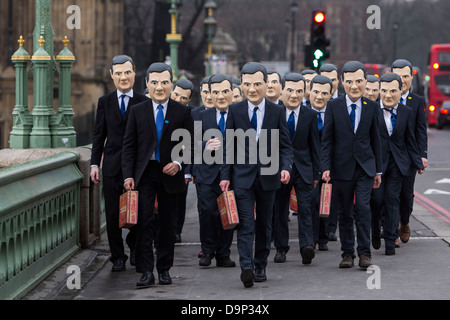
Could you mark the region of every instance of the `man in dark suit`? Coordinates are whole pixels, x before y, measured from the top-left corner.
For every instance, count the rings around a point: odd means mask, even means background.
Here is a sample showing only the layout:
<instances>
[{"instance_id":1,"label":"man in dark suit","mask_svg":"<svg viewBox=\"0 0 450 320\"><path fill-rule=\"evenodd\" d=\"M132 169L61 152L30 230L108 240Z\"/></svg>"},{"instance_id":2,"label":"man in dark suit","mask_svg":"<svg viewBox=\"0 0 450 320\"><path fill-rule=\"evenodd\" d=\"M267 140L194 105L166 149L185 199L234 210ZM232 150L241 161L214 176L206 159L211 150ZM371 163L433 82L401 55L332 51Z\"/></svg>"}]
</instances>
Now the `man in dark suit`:
<instances>
[{"instance_id":1,"label":"man in dark suit","mask_svg":"<svg viewBox=\"0 0 450 320\"><path fill-rule=\"evenodd\" d=\"M135 67L133 61L130 57L121 55L113 58L110 71L116 90L104 96L99 99L94 130L91 163L91 180L96 184L100 183L100 166L103 158L103 165L102 169L106 219L108 240L111 253L112 271L124 271L128 257L124 252L124 248L122 236L122 231L119 227L119 208L120 196L123 192L123 179L121 161L123 137L124 136L129 113L132 105L145 101L146 97L133 91L135 79ZM135 228L131 228L127 236L126 240L131 252L130 263L134 266Z\"/></svg>"},{"instance_id":2,"label":"man in dark suit","mask_svg":"<svg viewBox=\"0 0 450 320\"><path fill-rule=\"evenodd\" d=\"M393 73L383 74L380 80L381 84L380 91L381 98L379 112L379 121L383 160L383 181L378 189L373 190L372 213L372 242L376 250L380 245L380 226L383 225L383 229L385 242L385 255L395 255L395 241L398 236L398 227L400 204L400 195L404 176L410 176L415 174L417 169L422 174L424 169L421 157L418 152L417 146L413 132L412 117L412 112L410 108L398 103L400 99L402 90L402 80L397 74ZM383 223L381 220L381 213L384 206L385 212Z\"/></svg>"},{"instance_id":3,"label":"man in dark suit","mask_svg":"<svg viewBox=\"0 0 450 320\"><path fill-rule=\"evenodd\" d=\"M317 74L318 73L314 70L310 70L308 69L302 71L301 74L305 79L306 86L305 93L302 103L302 105L309 107L311 107L309 97L310 84L313 77L314 78Z\"/></svg>"},{"instance_id":4,"label":"man in dark suit","mask_svg":"<svg viewBox=\"0 0 450 320\"><path fill-rule=\"evenodd\" d=\"M319 69L318 75L322 75L327 77L331 80L332 84L332 91L331 96L329 100L332 100L338 97L339 77L339 69L333 64L328 64L323 64Z\"/></svg>"},{"instance_id":5,"label":"man in dark suit","mask_svg":"<svg viewBox=\"0 0 450 320\"><path fill-rule=\"evenodd\" d=\"M419 154L421 155L424 168L427 168L428 164L427 155L427 128L425 114L425 103L423 98L414 93L410 92L413 78L413 69L412 64L408 61L403 59L399 59L394 61L391 67L391 71L397 74L401 77L403 85L402 90L402 96L399 102L411 108L413 117L412 121L413 125L413 130L418 147ZM416 174L405 176L400 199L400 232L399 230L400 239L405 243L409 241L410 234L409 221L410 216L413 210L414 200L414 187Z\"/></svg>"},{"instance_id":6,"label":"man in dark suit","mask_svg":"<svg viewBox=\"0 0 450 320\"><path fill-rule=\"evenodd\" d=\"M331 80L332 84L332 92L329 101L338 98L339 94L339 69L333 64L323 64L319 69L319 75L326 76ZM336 205L331 205L330 217L326 219L326 238L331 241L337 241L336 230L337 230L339 211L338 213ZM322 250L325 250L327 240L325 238L321 238L319 245L319 247L322 246ZM332 192L332 203L336 202L335 201L335 192ZM324 219L320 219L319 221L324 221ZM325 108L327 103L325 103ZM321 115L324 117L324 114ZM324 108L323 112L325 112Z\"/></svg>"},{"instance_id":7,"label":"man in dark suit","mask_svg":"<svg viewBox=\"0 0 450 320\"><path fill-rule=\"evenodd\" d=\"M276 104L279 104L282 88L282 83L281 85L282 80L280 75L278 72L274 71L268 71L268 86L266 94L266 99Z\"/></svg>"},{"instance_id":8,"label":"man in dark suit","mask_svg":"<svg viewBox=\"0 0 450 320\"><path fill-rule=\"evenodd\" d=\"M222 193L220 186L222 167L222 161L207 164L204 160L202 164L194 164L196 174L195 179L195 183L197 190L199 206L199 218L202 249L203 254L199 261L199 265L205 267L210 265L213 258L216 257L216 265L219 267L235 267L235 262L230 259L230 249L233 237L234 230L224 230L221 221L220 214L217 203L217 199ZM210 108L201 112L200 117L202 125L202 136L206 131L215 129L216 133L204 145L206 149L215 154L219 150L223 151L223 146L222 142L225 137L225 131L228 127L228 107L231 103L232 97L232 84L228 77L222 74L217 74L210 77L209 84L211 95L216 108ZM220 156L221 161L224 156ZM221 140L218 136L222 136Z\"/></svg>"},{"instance_id":9,"label":"man in dark suit","mask_svg":"<svg viewBox=\"0 0 450 320\"><path fill-rule=\"evenodd\" d=\"M154 63L148 68L146 79L151 99L134 106L131 110L123 145L122 158L123 174L125 179L124 186L126 190L136 189L139 193L139 199L138 230L136 246L136 271L143 274L137 283L137 287L147 287L155 283L153 272L154 267L153 244L156 232L155 226L154 202L157 195L159 216L158 227L158 251L156 265L160 284L171 284L172 280L168 271L173 266L174 254L175 230L175 215L178 198L186 189L183 170L186 164L192 161L193 133L193 123L189 108L169 99L172 88L172 69L164 63ZM187 136L172 141L172 134L179 129L184 129ZM181 157L181 146L185 147Z\"/></svg>"},{"instance_id":10,"label":"man in dark suit","mask_svg":"<svg viewBox=\"0 0 450 320\"><path fill-rule=\"evenodd\" d=\"M335 236L338 215L334 205L332 203L330 215L328 218L323 218L319 217L320 203L320 198L323 181L321 180L313 191L311 212L312 211L314 234L314 241L318 246L320 251L327 251L328 247L327 244L331 237L331 236ZM328 101L331 99L333 82L328 76L318 75L312 79L311 83L310 94L311 110L315 112L317 119L317 123L319 136L319 140L321 140L325 118L325 114ZM329 226L329 221L332 220L332 227ZM329 227L331 231L327 231Z\"/></svg>"},{"instance_id":11,"label":"man in dark suit","mask_svg":"<svg viewBox=\"0 0 450 320\"><path fill-rule=\"evenodd\" d=\"M278 250L274 262L284 262L289 248L289 237L288 220L291 189L294 188L298 201L297 213L299 246L303 264L310 264L315 255L313 244L313 231L311 209L312 193L320 178L319 139L317 114L310 108L301 105L305 89L305 79L299 73L289 73L282 81L282 99L284 107L285 119L288 127L293 148L294 157L291 178L288 184L282 184L281 188L277 190L278 210L274 210L274 244Z\"/></svg>"},{"instance_id":12,"label":"man in dark suit","mask_svg":"<svg viewBox=\"0 0 450 320\"><path fill-rule=\"evenodd\" d=\"M231 138L227 136L227 161L223 175L224 179L220 184L223 191L229 190L231 180L235 194L240 223L237 234L238 249L240 258L241 274L241 280L246 288L253 286L253 281L261 282L267 279L265 270L270 249L272 230L272 222L273 206L276 190L280 188L281 184L289 182L293 158L292 147L286 123L285 112L280 106L276 105L265 99L267 87L267 72L264 66L258 63L251 62L244 65L241 71L242 88L247 100L231 105L229 109L228 119L231 129L236 130L233 139L234 150L228 150ZM253 258L253 244L255 240L255 253ZM256 204L256 221L255 218L255 202ZM263 159L271 155L269 160Z\"/></svg>"},{"instance_id":13,"label":"man in dark suit","mask_svg":"<svg viewBox=\"0 0 450 320\"><path fill-rule=\"evenodd\" d=\"M171 94L171 99L184 105L188 107L193 111L193 107L190 104L192 96L194 90L194 86L192 82L187 79L181 79L177 81ZM190 176L185 175L186 190L183 196L180 197L180 202L177 209L176 222L175 243L182 243L181 235L184 224L186 212L186 201L188 190L189 183L191 180Z\"/></svg>"},{"instance_id":14,"label":"man in dark suit","mask_svg":"<svg viewBox=\"0 0 450 320\"><path fill-rule=\"evenodd\" d=\"M367 78L367 82L364 97L373 101L379 101L380 91L380 79L377 77L373 75L368 75Z\"/></svg>"},{"instance_id":15,"label":"man in dark suit","mask_svg":"<svg viewBox=\"0 0 450 320\"><path fill-rule=\"evenodd\" d=\"M371 215L370 202L372 188L378 188L381 182L382 167L381 148L378 121L379 108L376 103L363 97L367 74L364 66L361 62L351 61L345 64L342 70L342 80L346 94L329 102L325 114L326 121L323 129L321 154L323 175L322 179L327 183L332 176L334 183L333 188L336 188L336 198L339 214L339 230L342 252L342 260L338 267L343 268L349 268L354 266L355 250L354 222L356 223L358 243L357 252L359 256L359 266L364 269L371 265L370 240ZM356 202L356 211L353 210L353 200L355 196Z\"/></svg>"}]
</instances>

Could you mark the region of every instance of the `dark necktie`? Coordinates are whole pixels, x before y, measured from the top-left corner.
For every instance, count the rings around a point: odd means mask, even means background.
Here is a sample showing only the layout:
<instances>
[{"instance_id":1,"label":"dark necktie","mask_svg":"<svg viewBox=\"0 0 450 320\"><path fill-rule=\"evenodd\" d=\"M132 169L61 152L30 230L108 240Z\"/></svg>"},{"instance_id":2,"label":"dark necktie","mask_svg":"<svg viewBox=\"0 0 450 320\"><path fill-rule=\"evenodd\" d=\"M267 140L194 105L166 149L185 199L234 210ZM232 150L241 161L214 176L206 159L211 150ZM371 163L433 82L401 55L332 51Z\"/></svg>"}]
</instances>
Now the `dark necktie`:
<instances>
[{"instance_id":1,"label":"dark necktie","mask_svg":"<svg viewBox=\"0 0 450 320\"><path fill-rule=\"evenodd\" d=\"M321 134L323 127L323 122L322 118L321 113L324 113L320 111L317 111L318 119L318 126L319 134Z\"/></svg>"},{"instance_id":2,"label":"dark necktie","mask_svg":"<svg viewBox=\"0 0 450 320\"><path fill-rule=\"evenodd\" d=\"M308 101L307 99L305 105L310 108L311 106L309 99Z\"/></svg>"},{"instance_id":3,"label":"dark necktie","mask_svg":"<svg viewBox=\"0 0 450 320\"><path fill-rule=\"evenodd\" d=\"M390 112L391 115L390 120L391 118L392 130L396 129L395 128L396 122L396 114L394 112L393 108L390 109L386 108L382 108L386 111Z\"/></svg>"},{"instance_id":4,"label":"dark necktie","mask_svg":"<svg viewBox=\"0 0 450 320\"><path fill-rule=\"evenodd\" d=\"M355 104L351 104L352 111L351 111L349 115L350 117L351 122L354 130L355 126L356 112L357 105Z\"/></svg>"},{"instance_id":5,"label":"dark necktie","mask_svg":"<svg viewBox=\"0 0 450 320\"><path fill-rule=\"evenodd\" d=\"M294 140L295 132L295 118L294 111L292 111L290 115L287 123L290 134L291 140L292 141Z\"/></svg>"},{"instance_id":6,"label":"dark necktie","mask_svg":"<svg viewBox=\"0 0 450 320\"><path fill-rule=\"evenodd\" d=\"M220 120L218 126L219 124L219 128L221 131L223 136L224 134L225 136L225 116L227 112L225 110L224 112L220 112L221 116Z\"/></svg>"},{"instance_id":7,"label":"dark necktie","mask_svg":"<svg viewBox=\"0 0 450 320\"><path fill-rule=\"evenodd\" d=\"M257 111L260 109L257 107L255 107L253 111L253 116L251 120L251 125L254 130L257 131Z\"/></svg>"},{"instance_id":8,"label":"dark necktie","mask_svg":"<svg viewBox=\"0 0 450 320\"><path fill-rule=\"evenodd\" d=\"M121 110L122 119L126 118L125 117L126 109L125 100L124 102L126 95L124 94L122 94L120 98L121 98L121 107L120 112Z\"/></svg>"},{"instance_id":9,"label":"dark necktie","mask_svg":"<svg viewBox=\"0 0 450 320\"><path fill-rule=\"evenodd\" d=\"M404 101L403 96L400 100L400 102L402 105Z\"/></svg>"},{"instance_id":10,"label":"dark necktie","mask_svg":"<svg viewBox=\"0 0 450 320\"><path fill-rule=\"evenodd\" d=\"M163 107L162 105L158 105L158 111L156 119L157 142L157 144L155 153L155 157L158 162L160 162L160 141L164 124L164 116Z\"/></svg>"}]
</instances>

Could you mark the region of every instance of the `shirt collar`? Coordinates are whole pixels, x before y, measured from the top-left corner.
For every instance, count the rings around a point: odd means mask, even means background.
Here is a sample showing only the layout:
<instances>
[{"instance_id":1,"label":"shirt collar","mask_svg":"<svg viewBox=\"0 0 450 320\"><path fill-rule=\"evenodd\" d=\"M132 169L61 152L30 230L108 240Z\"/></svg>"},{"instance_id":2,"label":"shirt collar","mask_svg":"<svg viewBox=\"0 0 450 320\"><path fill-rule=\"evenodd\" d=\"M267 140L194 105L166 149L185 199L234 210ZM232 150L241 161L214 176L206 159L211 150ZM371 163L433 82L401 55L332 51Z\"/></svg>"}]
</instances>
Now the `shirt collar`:
<instances>
[{"instance_id":1,"label":"shirt collar","mask_svg":"<svg viewBox=\"0 0 450 320\"><path fill-rule=\"evenodd\" d=\"M124 93L119 90L117 90L117 97L119 98L124 94L129 97L132 98L134 97L134 92L132 88L131 90L126 93Z\"/></svg>"},{"instance_id":2,"label":"shirt collar","mask_svg":"<svg viewBox=\"0 0 450 320\"><path fill-rule=\"evenodd\" d=\"M327 106L326 106L321 110L316 109L315 107L311 105L311 107L314 111L318 112L325 113Z\"/></svg>"},{"instance_id":3,"label":"shirt collar","mask_svg":"<svg viewBox=\"0 0 450 320\"><path fill-rule=\"evenodd\" d=\"M168 110L167 109L168 103L169 100L168 99L165 103L161 104L163 107L164 111ZM159 104L155 103L157 102L152 101L154 111L157 111Z\"/></svg>"},{"instance_id":4,"label":"shirt collar","mask_svg":"<svg viewBox=\"0 0 450 320\"><path fill-rule=\"evenodd\" d=\"M216 115L221 115L221 112L224 112L222 111L217 108L215 108L216 110ZM228 109L226 110L223 111L227 113L228 113Z\"/></svg>"},{"instance_id":5,"label":"shirt collar","mask_svg":"<svg viewBox=\"0 0 450 320\"><path fill-rule=\"evenodd\" d=\"M385 108L381 100L380 101L380 105L381 109L384 109ZM392 108L395 112L396 113L397 112L398 104L396 106Z\"/></svg>"},{"instance_id":6,"label":"shirt collar","mask_svg":"<svg viewBox=\"0 0 450 320\"><path fill-rule=\"evenodd\" d=\"M264 98L261 103L257 106L253 105L250 101L246 100L248 101L248 105L249 109L253 112L254 108L257 107L258 107L260 111L264 111L265 109L265 100L266 102L265 98Z\"/></svg>"},{"instance_id":7,"label":"shirt collar","mask_svg":"<svg viewBox=\"0 0 450 320\"><path fill-rule=\"evenodd\" d=\"M403 95L402 96L404 104L405 104L410 93L409 91Z\"/></svg>"},{"instance_id":8,"label":"shirt collar","mask_svg":"<svg viewBox=\"0 0 450 320\"><path fill-rule=\"evenodd\" d=\"M351 101L347 94L346 95L346 99L347 107L348 107L352 104L356 104L358 108L361 108L361 98L355 102Z\"/></svg>"}]
</instances>

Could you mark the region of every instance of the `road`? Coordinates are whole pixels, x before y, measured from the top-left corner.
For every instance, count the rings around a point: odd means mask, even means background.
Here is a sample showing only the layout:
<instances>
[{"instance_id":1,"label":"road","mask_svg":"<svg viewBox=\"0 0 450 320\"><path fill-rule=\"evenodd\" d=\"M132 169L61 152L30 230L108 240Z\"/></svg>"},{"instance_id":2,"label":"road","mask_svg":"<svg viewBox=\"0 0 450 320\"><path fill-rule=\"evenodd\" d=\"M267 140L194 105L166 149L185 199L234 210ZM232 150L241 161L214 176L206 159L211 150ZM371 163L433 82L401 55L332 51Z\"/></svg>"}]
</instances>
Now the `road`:
<instances>
[{"instance_id":1,"label":"road","mask_svg":"<svg viewBox=\"0 0 450 320\"><path fill-rule=\"evenodd\" d=\"M427 189L437 189L450 192L450 183L438 183L439 179L450 178L450 130L429 130L430 169L417 178L417 193L415 207L411 223L411 240L397 249L395 256L384 256L384 245L378 250L372 250L373 270L365 271L357 267L358 258L353 269L338 269L341 251L339 241L329 243L329 251L324 252L318 251L311 265L302 265L298 247L296 218L291 215L289 224L291 249L287 256L287 263L279 264L273 262L275 248L271 252L267 269L268 280L245 290L239 278L240 267L226 269L215 267L214 260L211 267L199 268L197 254L200 250L195 188L189 188L186 222L182 236L183 242L175 247L175 264L170 272L174 283L170 286L157 285L147 289L137 290L135 284L140 275L128 264L125 273L111 273L111 265L108 261L108 249L105 234L100 243L88 250L83 250L39 287L23 299L30 300L40 299L53 300L180 300L171 311L176 315L182 315L183 307L207 305L211 300L218 304L224 314L226 301L242 304L252 300L271 305L276 300L408 300L416 299L433 300L450 299L450 223L426 206L422 198L442 209L449 208L450 199L449 195L425 194ZM71 265L81 266L81 289L69 290L66 285L67 269ZM232 259L239 263L235 241L232 247Z\"/></svg>"}]
</instances>

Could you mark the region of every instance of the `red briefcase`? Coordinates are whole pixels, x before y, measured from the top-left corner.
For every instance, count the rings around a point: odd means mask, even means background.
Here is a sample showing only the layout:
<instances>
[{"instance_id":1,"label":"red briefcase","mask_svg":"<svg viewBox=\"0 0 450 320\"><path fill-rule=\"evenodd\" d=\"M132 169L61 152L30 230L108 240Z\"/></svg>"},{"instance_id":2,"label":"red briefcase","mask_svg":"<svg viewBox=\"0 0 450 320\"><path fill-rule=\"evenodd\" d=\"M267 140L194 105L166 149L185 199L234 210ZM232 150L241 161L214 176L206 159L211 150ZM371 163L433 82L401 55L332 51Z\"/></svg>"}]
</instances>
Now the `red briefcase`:
<instances>
[{"instance_id":1,"label":"red briefcase","mask_svg":"<svg viewBox=\"0 0 450 320\"><path fill-rule=\"evenodd\" d=\"M231 230L239 224L239 220L234 191L227 191L222 194L218 197L217 202L220 214L222 225L224 230Z\"/></svg>"},{"instance_id":2,"label":"red briefcase","mask_svg":"<svg viewBox=\"0 0 450 320\"><path fill-rule=\"evenodd\" d=\"M119 224L119 228L130 228L137 224L138 216L138 191L131 191L131 190L124 193L120 198Z\"/></svg>"},{"instance_id":3,"label":"red briefcase","mask_svg":"<svg viewBox=\"0 0 450 320\"><path fill-rule=\"evenodd\" d=\"M320 206L319 217L324 218L328 218L330 214L331 203L332 193L332 184L326 183L322 185L320 200Z\"/></svg>"}]
</instances>

